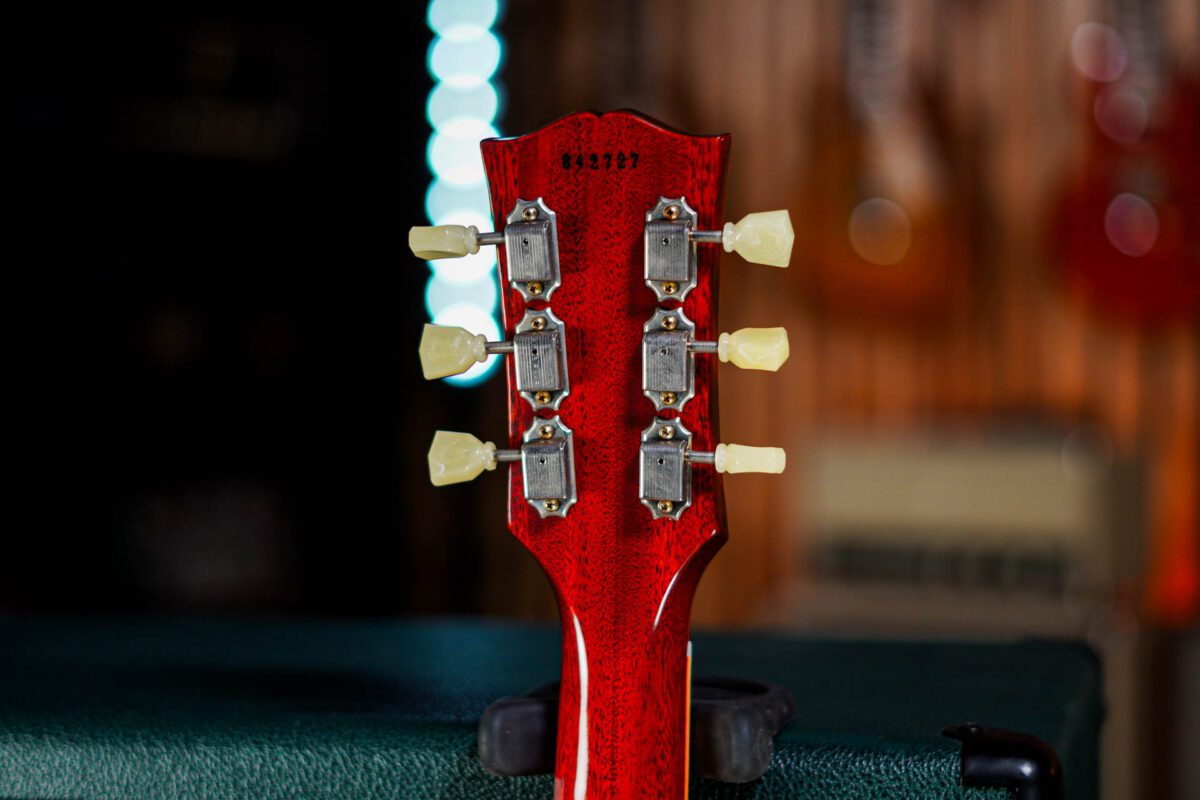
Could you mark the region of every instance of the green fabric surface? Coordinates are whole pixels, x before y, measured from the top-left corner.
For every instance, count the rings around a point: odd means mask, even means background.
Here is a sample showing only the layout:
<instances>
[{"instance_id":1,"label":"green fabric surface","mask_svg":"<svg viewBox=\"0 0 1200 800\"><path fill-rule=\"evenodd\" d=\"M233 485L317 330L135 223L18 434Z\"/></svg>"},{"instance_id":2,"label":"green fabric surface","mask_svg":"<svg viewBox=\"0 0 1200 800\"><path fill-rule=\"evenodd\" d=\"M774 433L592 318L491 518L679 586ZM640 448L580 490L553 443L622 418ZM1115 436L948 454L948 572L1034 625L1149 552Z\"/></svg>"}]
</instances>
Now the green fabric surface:
<instances>
[{"instance_id":1,"label":"green fabric surface","mask_svg":"<svg viewBox=\"0 0 1200 800\"><path fill-rule=\"evenodd\" d=\"M38 620L0 620L0 798L203 798L207 800L333 798L549 799L552 777L496 778L482 770L475 751L475 724L491 701L558 678L557 629L481 620L386 621ZM748 634L698 634L695 639L695 674L733 676L782 683L797 696L797 718L779 735L771 768L760 781L740 786L695 780L692 798L836 798L840 800L1007 797L1006 792L958 787L958 743L939 734L944 726L969 721L1031 733L1053 745L1062 760L1068 799L1083 800L1096 795L1097 738L1101 713L1099 669L1089 650L1069 643L934 643L845 641Z\"/></svg>"}]
</instances>

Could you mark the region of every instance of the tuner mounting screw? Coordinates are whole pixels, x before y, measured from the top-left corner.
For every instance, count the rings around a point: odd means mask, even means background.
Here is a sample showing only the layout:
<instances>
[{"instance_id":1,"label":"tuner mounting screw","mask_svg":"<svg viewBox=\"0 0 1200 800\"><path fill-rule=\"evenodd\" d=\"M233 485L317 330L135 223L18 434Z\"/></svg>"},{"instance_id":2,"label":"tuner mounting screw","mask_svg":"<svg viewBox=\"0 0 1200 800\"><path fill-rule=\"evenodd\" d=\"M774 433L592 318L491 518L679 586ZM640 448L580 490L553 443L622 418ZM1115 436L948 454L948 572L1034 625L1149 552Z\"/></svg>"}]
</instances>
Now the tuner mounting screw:
<instances>
[{"instance_id":1,"label":"tuner mounting screw","mask_svg":"<svg viewBox=\"0 0 1200 800\"><path fill-rule=\"evenodd\" d=\"M660 393L660 402L664 405L673 405L676 401L677 398L675 393L670 391Z\"/></svg>"},{"instance_id":2,"label":"tuner mounting screw","mask_svg":"<svg viewBox=\"0 0 1200 800\"><path fill-rule=\"evenodd\" d=\"M544 425L539 428L538 432L541 439L548 439L552 438L554 431L553 427L549 425Z\"/></svg>"},{"instance_id":3,"label":"tuner mounting screw","mask_svg":"<svg viewBox=\"0 0 1200 800\"><path fill-rule=\"evenodd\" d=\"M661 439L673 439L675 432L674 426L663 425L658 430L658 434Z\"/></svg>"},{"instance_id":4,"label":"tuner mounting screw","mask_svg":"<svg viewBox=\"0 0 1200 800\"><path fill-rule=\"evenodd\" d=\"M533 330L538 331L544 330L546 326L546 319L543 317L535 317L530 321L530 325Z\"/></svg>"},{"instance_id":5,"label":"tuner mounting screw","mask_svg":"<svg viewBox=\"0 0 1200 800\"><path fill-rule=\"evenodd\" d=\"M534 393L534 399L537 404L542 405L546 405L551 402L552 397L550 392L545 390L540 390Z\"/></svg>"},{"instance_id":6,"label":"tuner mounting screw","mask_svg":"<svg viewBox=\"0 0 1200 800\"><path fill-rule=\"evenodd\" d=\"M674 281L667 281L662 284L662 290L665 294L672 295L678 291L678 283Z\"/></svg>"},{"instance_id":7,"label":"tuner mounting screw","mask_svg":"<svg viewBox=\"0 0 1200 800\"><path fill-rule=\"evenodd\" d=\"M670 514L674 508L673 502L669 500L659 500L656 505L659 512L663 514Z\"/></svg>"},{"instance_id":8,"label":"tuner mounting screw","mask_svg":"<svg viewBox=\"0 0 1200 800\"><path fill-rule=\"evenodd\" d=\"M531 295L536 296L541 294L544 288L542 283L538 281L532 281L527 284L527 292Z\"/></svg>"},{"instance_id":9,"label":"tuner mounting screw","mask_svg":"<svg viewBox=\"0 0 1200 800\"><path fill-rule=\"evenodd\" d=\"M678 321L676 317L672 316L667 316L662 319L661 324L663 330L670 331L674 331L677 327Z\"/></svg>"},{"instance_id":10,"label":"tuner mounting screw","mask_svg":"<svg viewBox=\"0 0 1200 800\"><path fill-rule=\"evenodd\" d=\"M560 507L560 501L557 499L548 499L543 502L543 506L547 512L551 512L552 513L558 511Z\"/></svg>"},{"instance_id":11,"label":"tuner mounting screw","mask_svg":"<svg viewBox=\"0 0 1200 800\"><path fill-rule=\"evenodd\" d=\"M668 220L675 220L679 218L680 214L680 208L675 205L670 205L665 208L663 212L664 217Z\"/></svg>"},{"instance_id":12,"label":"tuner mounting screw","mask_svg":"<svg viewBox=\"0 0 1200 800\"><path fill-rule=\"evenodd\" d=\"M522 218L526 221L532 221L538 218L538 211L536 207L528 206L522 212Z\"/></svg>"}]
</instances>

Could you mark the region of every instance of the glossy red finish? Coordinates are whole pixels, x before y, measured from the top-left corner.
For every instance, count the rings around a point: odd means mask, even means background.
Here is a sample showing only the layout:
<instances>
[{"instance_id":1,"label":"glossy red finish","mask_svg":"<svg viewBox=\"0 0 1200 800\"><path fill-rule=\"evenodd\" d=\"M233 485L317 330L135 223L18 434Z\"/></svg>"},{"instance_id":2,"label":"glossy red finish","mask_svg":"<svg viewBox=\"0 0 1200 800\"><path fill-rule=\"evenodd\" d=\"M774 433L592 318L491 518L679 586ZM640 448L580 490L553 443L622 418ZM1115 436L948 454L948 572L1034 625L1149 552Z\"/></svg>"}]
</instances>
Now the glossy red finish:
<instances>
[{"instance_id":1,"label":"glossy red finish","mask_svg":"<svg viewBox=\"0 0 1200 800\"><path fill-rule=\"evenodd\" d=\"M578 502L564 519L541 519L521 496L520 465L510 466L510 528L547 572L558 599L564 632L555 797L600 800L684 797L686 792L687 656L691 602L700 574L726 537L721 478L709 467L694 467L693 503L678 522L654 519L638 497L639 440L656 413L641 391L641 330L657 304L643 280L643 234L645 216L661 196L684 197L697 212L701 228L720 228L725 167L730 137L684 135L629 111L571 114L526 137L482 142L494 218L503 221L518 199L541 198L557 215L562 283L547 305L566 323L570 392L558 412L574 433ZM697 359L696 395L681 414L696 449L711 450L717 441L715 358ZM699 247L698 284L684 302L685 312L697 325L697 338L715 339L718 246ZM510 445L515 447L534 417L530 406L516 394L512 361L508 360ZM526 308L521 296L507 285L504 250L500 248L504 327L509 336Z\"/></svg>"}]
</instances>

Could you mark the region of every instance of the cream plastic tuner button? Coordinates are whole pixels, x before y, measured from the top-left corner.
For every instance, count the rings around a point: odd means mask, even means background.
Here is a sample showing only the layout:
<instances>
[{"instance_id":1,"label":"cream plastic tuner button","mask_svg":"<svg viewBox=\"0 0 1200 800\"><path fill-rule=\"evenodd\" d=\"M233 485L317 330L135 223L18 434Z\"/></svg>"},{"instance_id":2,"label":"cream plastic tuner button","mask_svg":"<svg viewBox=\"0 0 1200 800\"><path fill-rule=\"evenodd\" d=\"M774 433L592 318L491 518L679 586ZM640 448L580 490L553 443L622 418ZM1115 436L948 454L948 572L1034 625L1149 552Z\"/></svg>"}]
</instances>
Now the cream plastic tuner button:
<instances>
[{"instance_id":1,"label":"cream plastic tuner button","mask_svg":"<svg viewBox=\"0 0 1200 800\"><path fill-rule=\"evenodd\" d=\"M428 455L428 460L431 482L435 487L474 480L485 470L494 470L498 461L519 460L519 451L498 451L492 442L483 442L471 434L459 432L436 431Z\"/></svg>"},{"instance_id":2,"label":"cream plastic tuner button","mask_svg":"<svg viewBox=\"0 0 1200 800\"><path fill-rule=\"evenodd\" d=\"M505 218L502 230L482 232L475 226L451 225L417 226L409 229L409 246L414 255L425 260L460 258L478 254L482 246L502 246L506 249L508 282L526 300L549 300L553 291L561 282L556 221L556 214L539 198L532 200L518 199L513 209Z\"/></svg>"},{"instance_id":3,"label":"cream plastic tuner button","mask_svg":"<svg viewBox=\"0 0 1200 800\"><path fill-rule=\"evenodd\" d=\"M415 256L427 260L463 257L478 252L480 245L480 235L476 226L448 225L437 226L413 226L409 232L409 246Z\"/></svg>"},{"instance_id":4,"label":"cream plastic tuner button","mask_svg":"<svg viewBox=\"0 0 1200 800\"><path fill-rule=\"evenodd\" d=\"M779 267L788 267L794 240L794 235L788 212L784 209L748 214L736 223L726 223L721 233L721 242L726 252L735 252L749 262Z\"/></svg>"},{"instance_id":5,"label":"cream plastic tuner button","mask_svg":"<svg viewBox=\"0 0 1200 800\"><path fill-rule=\"evenodd\" d=\"M424 376L428 380L461 374L477 363L484 361L488 355L488 342L482 334L474 334L460 327L425 324L419 347L419 355Z\"/></svg>"},{"instance_id":6,"label":"cream plastic tuner button","mask_svg":"<svg viewBox=\"0 0 1200 800\"><path fill-rule=\"evenodd\" d=\"M718 473L782 473L786 465L786 452L780 447L759 447L731 444L718 444L715 449L713 464Z\"/></svg>"},{"instance_id":7,"label":"cream plastic tuner button","mask_svg":"<svg viewBox=\"0 0 1200 800\"><path fill-rule=\"evenodd\" d=\"M732 333L723 333L718 337L717 352L719 360L723 363L729 362L742 369L776 371L785 363L789 356L789 345L787 331L782 326L771 328L744 328Z\"/></svg>"}]
</instances>

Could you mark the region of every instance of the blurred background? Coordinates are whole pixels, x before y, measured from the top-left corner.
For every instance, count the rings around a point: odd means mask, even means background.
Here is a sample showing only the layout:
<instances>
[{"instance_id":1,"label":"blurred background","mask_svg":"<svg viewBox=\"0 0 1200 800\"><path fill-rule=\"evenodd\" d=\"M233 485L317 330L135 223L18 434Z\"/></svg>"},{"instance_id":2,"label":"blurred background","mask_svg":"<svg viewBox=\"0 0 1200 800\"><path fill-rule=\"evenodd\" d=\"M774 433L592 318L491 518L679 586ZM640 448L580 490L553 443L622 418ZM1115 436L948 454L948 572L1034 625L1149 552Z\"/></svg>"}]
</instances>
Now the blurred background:
<instances>
[{"instance_id":1,"label":"blurred background","mask_svg":"<svg viewBox=\"0 0 1200 800\"><path fill-rule=\"evenodd\" d=\"M777 274L728 264L720 311L724 329L753 324L766 299L791 336L792 359L769 386L722 370L721 411L747 440L781 444L790 453L785 482L748 477L728 486L731 540L704 576L694 610L696 624L919 637L1058 636L1086 638L1104 658L1109 706L1104 759L1105 797L1193 797L1200 784L1200 457L1197 385L1200 360L1200 8L1191 0L799 0L561 3L440 0L403 4L383 18L340 8L310 15L182 13L158 20L21 19L9 27L15 213L6 322L11 348L12 509L0 561L0 612L163 612L354 615L476 613L554 619L553 597L537 566L506 532L503 480L432 490L424 453L437 427L503 440L505 387L488 366L456 382L421 382L415 351L421 325L432 318L486 332L497 314L492 255L446 267L412 259L404 243L409 224L460 222L490 229L478 139L529 132L572 110L632 107L686 131L734 133L726 202L728 216L786 206L798 232L791 270Z\"/></svg>"}]
</instances>

